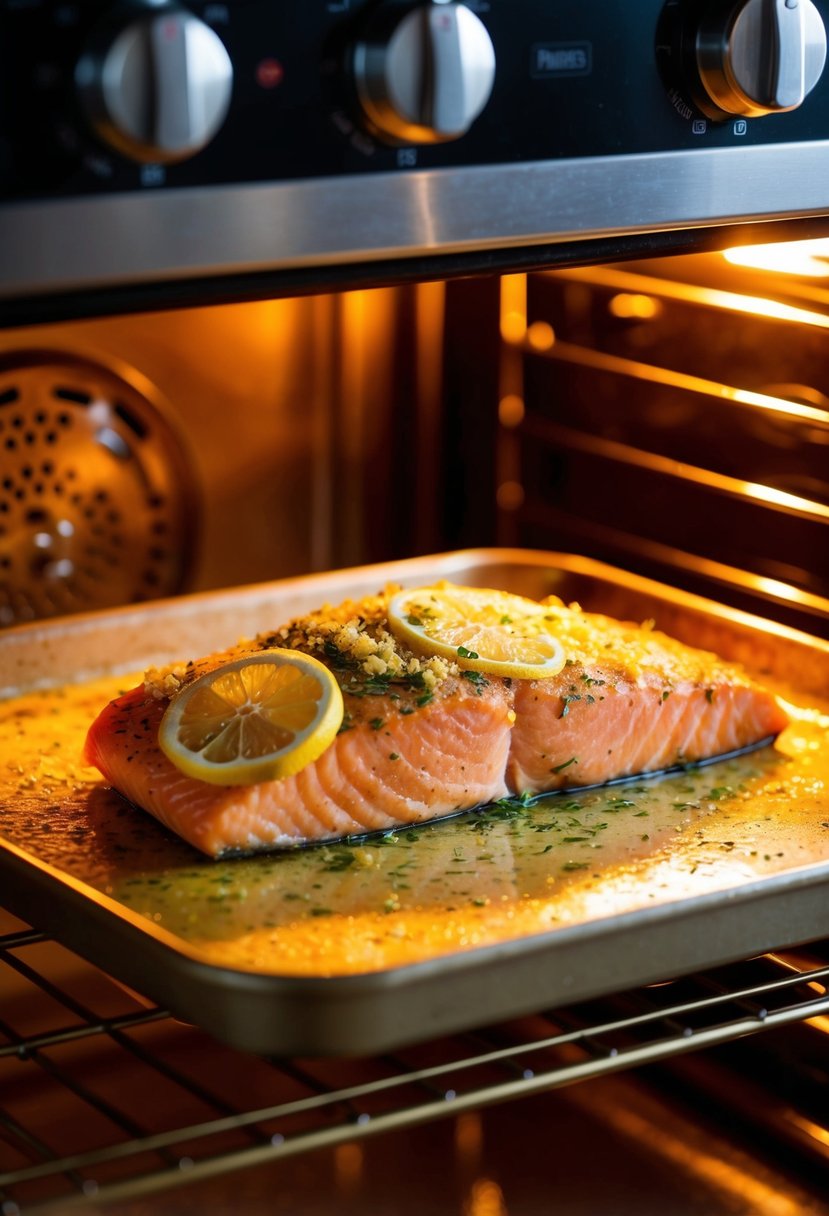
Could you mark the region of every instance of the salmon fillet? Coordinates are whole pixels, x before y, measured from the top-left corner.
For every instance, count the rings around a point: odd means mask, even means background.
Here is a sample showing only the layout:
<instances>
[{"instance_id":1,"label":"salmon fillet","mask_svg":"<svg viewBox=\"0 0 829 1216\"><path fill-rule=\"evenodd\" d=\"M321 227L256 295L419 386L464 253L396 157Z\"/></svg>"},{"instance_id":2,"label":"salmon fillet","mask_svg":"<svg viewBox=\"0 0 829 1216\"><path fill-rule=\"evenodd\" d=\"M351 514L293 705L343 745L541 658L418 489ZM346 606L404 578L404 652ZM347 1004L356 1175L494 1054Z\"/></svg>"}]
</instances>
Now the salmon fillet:
<instances>
[{"instance_id":1,"label":"salmon fillet","mask_svg":"<svg viewBox=\"0 0 829 1216\"><path fill-rule=\"evenodd\" d=\"M785 727L788 718L774 697L735 666L653 631L547 601L569 659L559 675L542 680L512 680L460 671L438 660L423 665L397 643L392 647L385 626L385 599L381 596L322 610L244 646L188 664L183 672L154 677L110 703L90 726L84 756L124 796L206 854L216 857L328 840L423 822L515 795L595 784L716 756L769 739ZM295 776L248 786L217 786L183 775L161 751L156 740L170 689L250 651L285 646L313 653L330 667L342 688L346 714L342 730L325 752Z\"/></svg>"}]
</instances>

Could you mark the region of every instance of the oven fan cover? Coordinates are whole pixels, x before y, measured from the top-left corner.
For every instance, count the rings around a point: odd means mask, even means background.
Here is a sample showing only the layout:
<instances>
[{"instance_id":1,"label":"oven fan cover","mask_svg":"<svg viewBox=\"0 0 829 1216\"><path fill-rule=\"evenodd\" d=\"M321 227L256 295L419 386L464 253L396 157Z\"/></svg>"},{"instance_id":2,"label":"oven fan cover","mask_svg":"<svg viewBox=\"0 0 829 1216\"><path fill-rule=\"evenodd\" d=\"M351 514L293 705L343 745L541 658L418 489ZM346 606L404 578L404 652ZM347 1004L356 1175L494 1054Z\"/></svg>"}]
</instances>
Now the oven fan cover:
<instances>
[{"instance_id":1,"label":"oven fan cover","mask_svg":"<svg viewBox=\"0 0 829 1216\"><path fill-rule=\"evenodd\" d=\"M25 350L0 357L0 626L160 597L181 591L186 584L196 522L193 482L181 443L165 418L144 392L103 364L62 352Z\"/></svg>"}]
</instances>

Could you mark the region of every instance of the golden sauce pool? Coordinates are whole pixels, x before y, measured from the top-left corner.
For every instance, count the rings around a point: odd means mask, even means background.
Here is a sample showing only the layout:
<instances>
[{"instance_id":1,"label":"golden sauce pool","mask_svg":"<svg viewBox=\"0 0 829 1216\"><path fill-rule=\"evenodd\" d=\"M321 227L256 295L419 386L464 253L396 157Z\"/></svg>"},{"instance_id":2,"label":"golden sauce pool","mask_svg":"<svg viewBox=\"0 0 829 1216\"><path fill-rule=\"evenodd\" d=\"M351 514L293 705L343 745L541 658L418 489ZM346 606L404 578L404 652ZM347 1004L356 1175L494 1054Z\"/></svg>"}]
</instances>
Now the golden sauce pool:
<instances>
[{"instance_id":1,"label":"golden sauce pool","mask_svg":"<svg viewBox=\"0 0 829 1216\"><path fill-rule=\"evenodd\" d=\"M32 857L85 884L173 936L188 953L227 967L284 975L338 975L380 970L742 885L760 877L829 861L829 718L817 709L802 710L773 746L662 777L634 779L593 790L569 790L524 804L514 799L446 820L377 836L240 859L208 860L106 786L96 771L84 765L81 752L87 728L105 702L138 681L124 676L0 701L0 835Z\"/></svg>"}]
</instances>

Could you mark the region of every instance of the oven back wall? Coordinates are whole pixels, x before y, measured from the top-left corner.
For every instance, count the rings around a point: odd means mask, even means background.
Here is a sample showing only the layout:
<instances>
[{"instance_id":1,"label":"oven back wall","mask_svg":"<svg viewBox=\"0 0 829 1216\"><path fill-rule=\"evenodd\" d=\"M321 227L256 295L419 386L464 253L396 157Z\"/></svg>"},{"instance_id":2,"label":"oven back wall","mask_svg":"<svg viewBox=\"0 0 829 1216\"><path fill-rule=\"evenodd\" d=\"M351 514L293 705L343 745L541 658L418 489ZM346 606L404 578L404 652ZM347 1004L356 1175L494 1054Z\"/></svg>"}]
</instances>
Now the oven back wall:
<instances>
[{"instance_id":1,"label":"oven back wall","mask_svg":"<svg viewBox=\"0 0 829 1216\"><path fill-rule=\"evenodd\" d=\"M437 475L442 392L443 286L421 283L415 287L150 314L7 331L0 335L0 625L230 584L235 585L406 554L429 546L437 527L437 501L416 491L422 460Z\"/></svg>"}]
</instances>

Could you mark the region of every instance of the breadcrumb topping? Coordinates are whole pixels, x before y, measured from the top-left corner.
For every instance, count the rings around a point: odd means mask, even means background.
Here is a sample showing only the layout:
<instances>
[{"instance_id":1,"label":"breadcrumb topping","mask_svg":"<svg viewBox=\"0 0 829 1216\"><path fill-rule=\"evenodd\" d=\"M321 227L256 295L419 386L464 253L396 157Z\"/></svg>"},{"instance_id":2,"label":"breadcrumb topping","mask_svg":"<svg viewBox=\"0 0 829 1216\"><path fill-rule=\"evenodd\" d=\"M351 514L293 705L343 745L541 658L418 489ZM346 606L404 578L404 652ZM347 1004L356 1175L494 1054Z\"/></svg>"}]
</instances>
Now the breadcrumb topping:
<instances>
[{"instance_id":1,"label":"breadcrumb topping","mask_svg":"<svg viewBox=\"0 0 829 1216\"><path fill-rule=\"evenodd\" d=\"M177 662L160 668L152 667L147 670L144 675L143 685L145 693L156 700L168 699L173 697L179 690L184 682L189 668L192 664Z\"/></svg>"},{"instance_id":2,"label":"breadcrumb topping","mask_svg":"<svg viewBox=\"0 0 829 1216\"><path fill-rule=\"evenodd\" d=\"M387 628L388 601L399 588L389 584L382 593L355 602L347 601L335 606L328 604L269 635L257 635L256 644L264 649L277 646L319 653L337 666L350 668L353 674L371 679L409 681L433 693L445 679L460 674L458 665L439 656L418 656L401 644Z\"/></svg>"}]
</instances>

